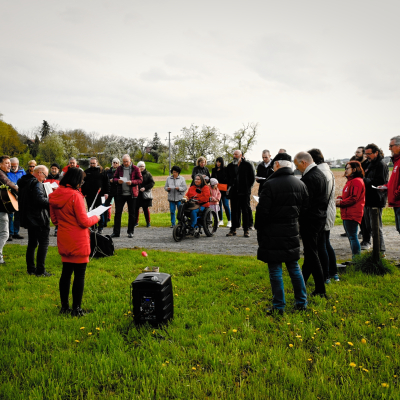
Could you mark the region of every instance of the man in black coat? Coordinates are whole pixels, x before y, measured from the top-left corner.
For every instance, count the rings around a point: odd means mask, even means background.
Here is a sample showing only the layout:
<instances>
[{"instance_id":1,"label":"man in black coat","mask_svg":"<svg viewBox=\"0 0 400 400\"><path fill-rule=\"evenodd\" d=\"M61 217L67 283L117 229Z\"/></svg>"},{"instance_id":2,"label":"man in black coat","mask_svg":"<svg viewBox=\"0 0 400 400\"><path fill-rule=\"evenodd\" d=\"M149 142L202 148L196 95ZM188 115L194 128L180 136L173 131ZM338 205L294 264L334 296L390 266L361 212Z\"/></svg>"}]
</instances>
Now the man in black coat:
<instances>
[{"instance_id":1,"label":"man in black coat","mask_svg":"<svg viewBox=\"0 0 400 400\"><path fill-rule=\"evenodd\" d=\"M380 250L383 254L386 251L382 228L382 209L386 206L387 198L387 190L382 191L373 188L372 186L378 187L376 186L386 185L389 179L389 172L387 164L383 161L384 155L381 149L376 144L368 144L365 148L365 154L370 163L366 166L364 181L366 191L364 213L363 219L364 217L365 228L363 232L363 240L361 244L361 249L366 250L370 248L370 242L372 230L372 208L375 207L379 209L379 224L380 246Z\"/></svg>"},{"instance_id":2,"label":"man in black coat","mask_svg":"<svg viewBox=\"0 0 400 400\"><path fill-rule=\"evenodd\" d=\"M32 175L28 174L18 180L19 194L18 201L20 212L21 225L28 230L28 242L26 256L27 270L28 274L44 277L53 276L45 270L45 262L47 254L49 242L50 225L49 206L49 201L43 183L48 175L48 168L42 164L35 167ZM35 251L38 246L38 248L35 268Z\"/></svg>"},{"instance_id":3,"label":"man in black coat","mask_svg":"<svg viewBox=\"0 0 400 400\"><path fill-rule=\"evenodd\" d=\"M268 264L269 274L273 296L273 308L268 311L283 314L286 303L285 302L284 289L282 277L282 263L284 262L289 272L294 290L296 303L295 308L303 311L307 306L307 295L304 280L298 262L300 255L300 245L298 224L299 211L308 205L308 195L306 186L299 179L295 178L291 166L291 157L285 153L278 154L274 160L274 172L264 183L256 210L255 227L257 231L257 237L259 246L257 254L258 259Z\"/></svg>"},{"instance_id":4,"label":"man in black coat","mask_svg":"<svg viewBox=\"0 0 400 400\"><path fill-rule=\"evenodd\" d=\"M304 252L303 275L305 283L312 273L315 283L315 289L311 296L318 295L322 297L326 297L325 282L322 268L318 254L318 238L323 232L327 216L328 199L327 192L327 182L325 176L317 167L309 153L305 152L300 152L295 157L294 162L298 170L303 174L301 180L307 187L309 198L309 203L307 207L301 211L299 220L301 237L303 242Z\"/></svg>"},{"instance_id":5,"label":"man in black coat","mask_svg":"<svg viewBox=\"0 0 400 400\"><path fill-rule=\"evenodd\" d=\"M232 222L232 226L227 236L236 236L236 228L240 227L240 218L242 213L242 220L244 233L244 237L249 237L250 217L249 212L251 212L250 201L251 190L255 180L255 171L253 166L242 156L242 152L239 150L235 150L233 155L234 159L227 167L228 188L229 196L231 202Z\"/></svg>"},{"instance_id":6,"label":"man in black coat","mask_svg":"<svg viewBox=\"0 0 400 400\"><path fill-rule=\"evenodd\" d=\"M269 177L270 176L274 173L273 164L269 150L263 150L262 155L262 157L263 161L257 166L256 177L256 182L260 183L259 184L259 188L258 193L259 197L261 192L264 184Z\"/></svg>"}]
</instances>

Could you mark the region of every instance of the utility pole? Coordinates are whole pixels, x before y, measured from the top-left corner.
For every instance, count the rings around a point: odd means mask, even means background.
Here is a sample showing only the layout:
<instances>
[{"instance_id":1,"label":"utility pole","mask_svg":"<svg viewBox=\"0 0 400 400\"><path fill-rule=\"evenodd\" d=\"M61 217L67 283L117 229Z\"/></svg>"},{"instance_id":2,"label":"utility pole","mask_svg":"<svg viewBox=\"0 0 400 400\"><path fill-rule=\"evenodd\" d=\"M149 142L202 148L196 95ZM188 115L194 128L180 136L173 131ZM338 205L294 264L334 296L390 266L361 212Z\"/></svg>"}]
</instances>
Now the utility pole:
<instances>
[{"instance_id":1,"label":"utility pole","mask_svg":"<svg viewBox=\"0 0 400 400\"><path fill-rule=\"evenodd\" d=\"M169 142L169 171L171 171L171 141L170 136L171 132L168 132L169 136L168 138Z\"/></svg>"}]
</instances>

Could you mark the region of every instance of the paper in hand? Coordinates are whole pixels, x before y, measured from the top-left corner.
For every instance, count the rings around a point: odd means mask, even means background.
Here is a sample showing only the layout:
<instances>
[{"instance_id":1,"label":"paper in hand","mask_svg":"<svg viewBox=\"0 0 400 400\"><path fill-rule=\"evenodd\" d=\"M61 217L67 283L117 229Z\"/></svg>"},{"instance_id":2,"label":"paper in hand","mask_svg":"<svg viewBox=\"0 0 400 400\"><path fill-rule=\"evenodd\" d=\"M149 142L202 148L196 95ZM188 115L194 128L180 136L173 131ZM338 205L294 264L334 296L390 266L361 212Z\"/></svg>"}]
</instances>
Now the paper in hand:
<instances>
[{"instance_id":1,"label":"paper in hand","mask_svg":"<svg viewBox=\"0 0 400 400\"><path fill-rule=\"evenodd\" d=\"M387 186L383 185L379 187L377 187L373 185L371 185L372 188L380 190L386 190L388 189Z\"/></svg>"},{"instance_id":2,"label":"paper in hand","mask_svg":"<svg viewBox=\"0 0 400 400\"><path fill-rule=\"evenodd\" d=\"M258 196L254 196L253 194L253 198L257 201L255 202L259 203L259 197Z\"/></svg>"},{"instance_id":3,"label":"paper in hand","mask_svg":"<svg viewBox=\"0 0 400 400\"><path fill-rule=\"evenodd\" d=\"M94 215L99 216L109 209L112 206L107 207L103 206L100 206L88 212L87 215L89 217L96 216Z\"/></svg>"},{"instance_id":4,"label":"paper in hand","mask_svg":"<svg viewBox=\"0 0 400 400\"><path fill-rule=\"evenodd\" d=\"M58 188L59 186L56 182L52 182L54 183L51 183L51 187L54 189Z\"/></svg>"},{"instance_id":5,"label":"paper in hand","mask_svg":"<svg viewBox=\"0 0 400 400\"><path fill-rule=\"evenodd\" d=\"M125 177L120 177L119 179L123 181L123 182L127 182L129 180Z\"/></svg>"},{"instance_id":6,"label":"paper in hand","mask_svg":"<svg viewBox=\"0 0 400 400\"><path fill-rule=\"evenodd\" d=\"M104 204L105 202L105 198L103 195L101 198L101 203Z\"/></svg>"},{"instance_id":7,"label":"paper in hand","mask_svg":"<svg viewBox=\"0 0 400 400\"><path fill-rule=\"evenodd\" d=\"M268 178L255 176L255 179L262 180L264 180Z\"/></svg>"}]
</instances>

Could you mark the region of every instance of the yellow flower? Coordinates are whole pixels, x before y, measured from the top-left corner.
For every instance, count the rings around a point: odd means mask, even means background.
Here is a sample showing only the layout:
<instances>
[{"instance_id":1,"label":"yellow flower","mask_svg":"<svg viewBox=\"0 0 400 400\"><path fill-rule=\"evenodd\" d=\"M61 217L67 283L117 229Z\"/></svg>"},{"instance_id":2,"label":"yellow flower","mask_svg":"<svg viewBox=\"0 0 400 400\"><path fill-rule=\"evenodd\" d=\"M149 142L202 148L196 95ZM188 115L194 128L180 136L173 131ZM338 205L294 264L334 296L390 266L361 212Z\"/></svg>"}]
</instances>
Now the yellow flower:
<instances>
[{"instance_id":1,"label":"yellow flower","mask_svg":"<svg viewBox=\"0 0 400 400\"><path fill-rule=\"evenodd\" d=\"M128 314L131 314L131 311L128 311Z\"/></svg>"},{"instance_id":2,"label":"yellow flower","mask_svg":"<svg viewBox=\"0 0 400 400\"><path fill-rule=\"evenodd\" d=\"M127 316L126 312L124 315L125 316Z\"/></svg>"},{"instance_id":3,"label":"yellow flower","mask_svg":"<svg viewBox=\"0 0 400 400\"><path fill-rule=\"evenodd\" d=\"M201 335L198 335L199 338L201 338Z\"/></svg>"},{"instance_id":4,"label":"yellow flower","mask_svg":"<svg viewBox=\"0 0 400 400\"><path fill-rule=\"evenodd\" d=\"M169 364L169 361L166 361L166 364Z\"/></svg>"},{"instance_id":5,"label":"yellow flower","mask_svg":"<svg viewBox=\"0 0 400 400\"><path fill-rule=\"evenodd\" d=\"M250 311L250 308L247 307L246 310L247 312Z\"/></svg>"},{"instance_id":6,"label":"yellow flower","mask_svg":"<svg viewBox=\"0 0 400 400\"><path fill-rule=\"evenodd\" d=\"M292 323L287 323L287 325L290 325Z\"/></svg>"},{"instance_id":7,"label":"yellow flower","mask_svg":"<svg viewBox=\"0 0 400 400\"><path fill-rule=\"evenodd\" d=\"M348 365L351 367L356 367L356 364L352 362Z\"/></svg>"},{"instance_id":8,"label":"yellow flower","mask_svg":"<svg viewBox=\"0 0 400 400\"><path fill-rule=\"evenodd\" d=\"M301 336L300 335L296 335L296 338L301 338Z\"/></svg>"},{"instance_id":9,"label":"yellow flower","mask_svg":"<svg viewBox=\"0 0 400 400\"><path fill-rule=\"evenodd\" d=\"M363 371L368 372L369 372L367 369L363 368Z\"/></svg>"},{"instance_id":10,"label":"yellow flower","mask_svg":"<svg viewBox=\"0 0 400 400\"><path fill-rule=\"evenodd\" d=\"M196 367L192 367L192 370L196 370Z\"/></svg>"},{"instance_id":11,"label":"yellow flower","mask_svg":"<svg viewBox=\"0 0 400 400\"><path fill-rule=\"evenodd\" d=\"M92 335L92 332L89 332L88 334L89 336Z\"/></svg>"},{"instance_id":12,"label":"yellow flower","mask_svg":"<svg viewBox=\"0 0 400 400\"><path fill-rule=\"evenodd\" d=\"M341 345L340 342L336 342L335 345L340 346Z\"/></svg>"},{"instance_id":13,"label":"yellow flower","mask_svg":"<svg viewBox=\"0 0 400 400\"><path fill-rule=\"evenodd\" d=\"M394 375L394 378L397 378L397 375Z\"/></svg>"},{"instance_id":14,"label":"yellow flower","mask_svg":"<svg viewBox=\"0 0 400 400\"><path fill-rule=\"evenodd\" d=\"M235 329L232 330L234 334L235 333L238 331Z\"/></svg>"},{"instance_id":15,"label":"yellow flower","mask_svg":"<svg viewBox=\"0 0 400 400\"><path fill-rule=\"evenodd\" d=\"M79 343L79 340L75 340L76 343Z\"/></svg>"},{"instance_id":16,"label":"yellow flower","mask_svg":"<svg viewBox=\"0 0 400 400\"><path fill-rule=\"evenodd\" d=\"M84 330L85 328L86 327L81 327L80 330Z\"/></svg>"},{"instance_id":17,"label":"yellow flower","mask_svg":"<svg viewBox=\"0 0 400 400\"><path fill-rule=\"evenodd\" d=\"M289 348L290 346L292 349L293 345L294 344L289 344Z\"/></svg>"},{"instance_id":18,"label":"yellow flower","mask_svg":"<svg viewBox=\"0 0 400 400\"><path fill-rule=\"evenodd\" d=\"M311 362L312 362L312 361L311 357L310 359L307 360Z\"/></svg>"},{"instance_id":19,"label":"yellow flower","mask_svg":"<svg viewBox=\"0 0 400 400\"><path fill-rule=\"evenodd\" d=\"M366 321L365 324L370 324L370 321Z\"/></svg>"},{"instance_id":20,"label":"yellow flower","mask_svg":"<svg viewBox=\"0 0 400 400\"><path fill-rule=\"evenodd\" d=\"M106 321L102 321L103 325L105 322Z\"/></svg>"},{"instance_id":21,"label":"yellow flower","mask_svg":"<svg viewBox=\"0 0 400 400\"><path fill-rule=\"evenodd\" d=\"M314 337L311 337L312 340L314 340Z\"/></svg>"},{"instance_id":22,"label":"yellow flower","mask_svg":"<svg viewBox=\"0 0 400 400\"><path fill-rule=\"evenodd\" d=\"M348 343L350 346L354 346L352 342L348 342Z\"/></svg>"},{"instance_id":23,"label":"yellow flower","mask_svg":"<svg viewBox=\"0 0 400 400\"><path fill-rule=\"evenodd\" d=\"M178 296L178 294L175 294L175 296Z\"/></svg>"},{"instance_id":24,"label":"yellow flower","mask_svg":"<svg viewBox=\"0 0 400 400\"><path fill-rule=\"evenodd\" d=\"M167 365L163 363L162 366L165 367Z\"/></svg>"},{"instance_id":25,"label":"yellow flower","mask_svg":"<svg viewBox=\"0 0 400 400\"><path fill-rule=\"evenodd\" d=\"M226 334L226 332L223 332L221 333Z\"/></svg>"},{"instance_id":26,"label":"yellow flower","mask_svg":"<svg viewBox=\"0 0 400 400\"><path fill-rule=\"evenodd\" d=\"M342 321L344 321L343 317L341 320Z\"/></svg>"},{"instance_id":27,"label":"yellow flower","mask_svg":"<svg viewBox=\"0 0 400 400\"><path fill-rule=\"evenodd\" d=\"M366 339L362 338L364 339L361 339L361 343L364 344L368 343L367 342Z\"/></svg>"},{"instance_id":28,"label":"yellow flower","mask_svg":"<svg viewBox=\"0 0 400 400\"><path fill-rule=\"evenodd\" d=\"M387 383L382 383L381 386L385 388L389 387L389 384Z\"/></svg>"},{"instance_id":29,"label":"yellow flower","mask_svg":"<svg viewBox=\"0 0 400 400\"><path fill-rule=\"evenodd\" d=\"M321 328L316 328L316 331L319 331L320 329Z\"/></svg>"}]
</instances>

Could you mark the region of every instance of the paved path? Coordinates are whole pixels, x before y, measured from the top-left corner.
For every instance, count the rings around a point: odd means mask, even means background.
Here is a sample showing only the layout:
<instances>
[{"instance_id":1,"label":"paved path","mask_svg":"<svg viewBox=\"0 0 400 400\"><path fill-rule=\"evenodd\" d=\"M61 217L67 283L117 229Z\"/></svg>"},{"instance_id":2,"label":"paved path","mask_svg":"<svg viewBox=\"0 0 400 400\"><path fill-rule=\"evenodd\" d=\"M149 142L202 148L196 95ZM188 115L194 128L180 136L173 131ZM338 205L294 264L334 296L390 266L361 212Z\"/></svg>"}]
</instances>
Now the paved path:
<instances>
[{"instance_id":1,"label":"paved path","mask_svg":"<svg viewBox=\"0 0 400 400\"><path fill-rule=\"evenodd\" d=\"M171 228L161 228L153 227L149 228L141 227L135 229L134 239L128 239L125 229L127 228L122 228L122 237L114 239L116 248L132 248L136 247L140 248L153 249L181 252L190 252L216 254L239 255L248 255L255 256L258 248L256 236L256 231L250 231L250 238L243 238L243 230L238 230L238 236L234 237L225 237L229 230L225 227L220 227L214 237L209 238L203 234L200 238L188 237L178 243L173 240ZM339 236L344 231L342 226L335 226L331 232L331 243L336 252L337 258L342 260L351 259L351 254L348 238ZM384 234L387 250L386 254L389 259L400 260L400 236L394 226L388 226L384 228ZM20 234L26 238L22 240L13 240L7 244L27 244L27 234L26 230L22 229ZM51 235L50 240L50 246L57 246L57 239ZM111 234L113 228L105 228L104 234ZM54 233L54 228L52 228L50 233Z\"/></svg>"}]
</instances>

